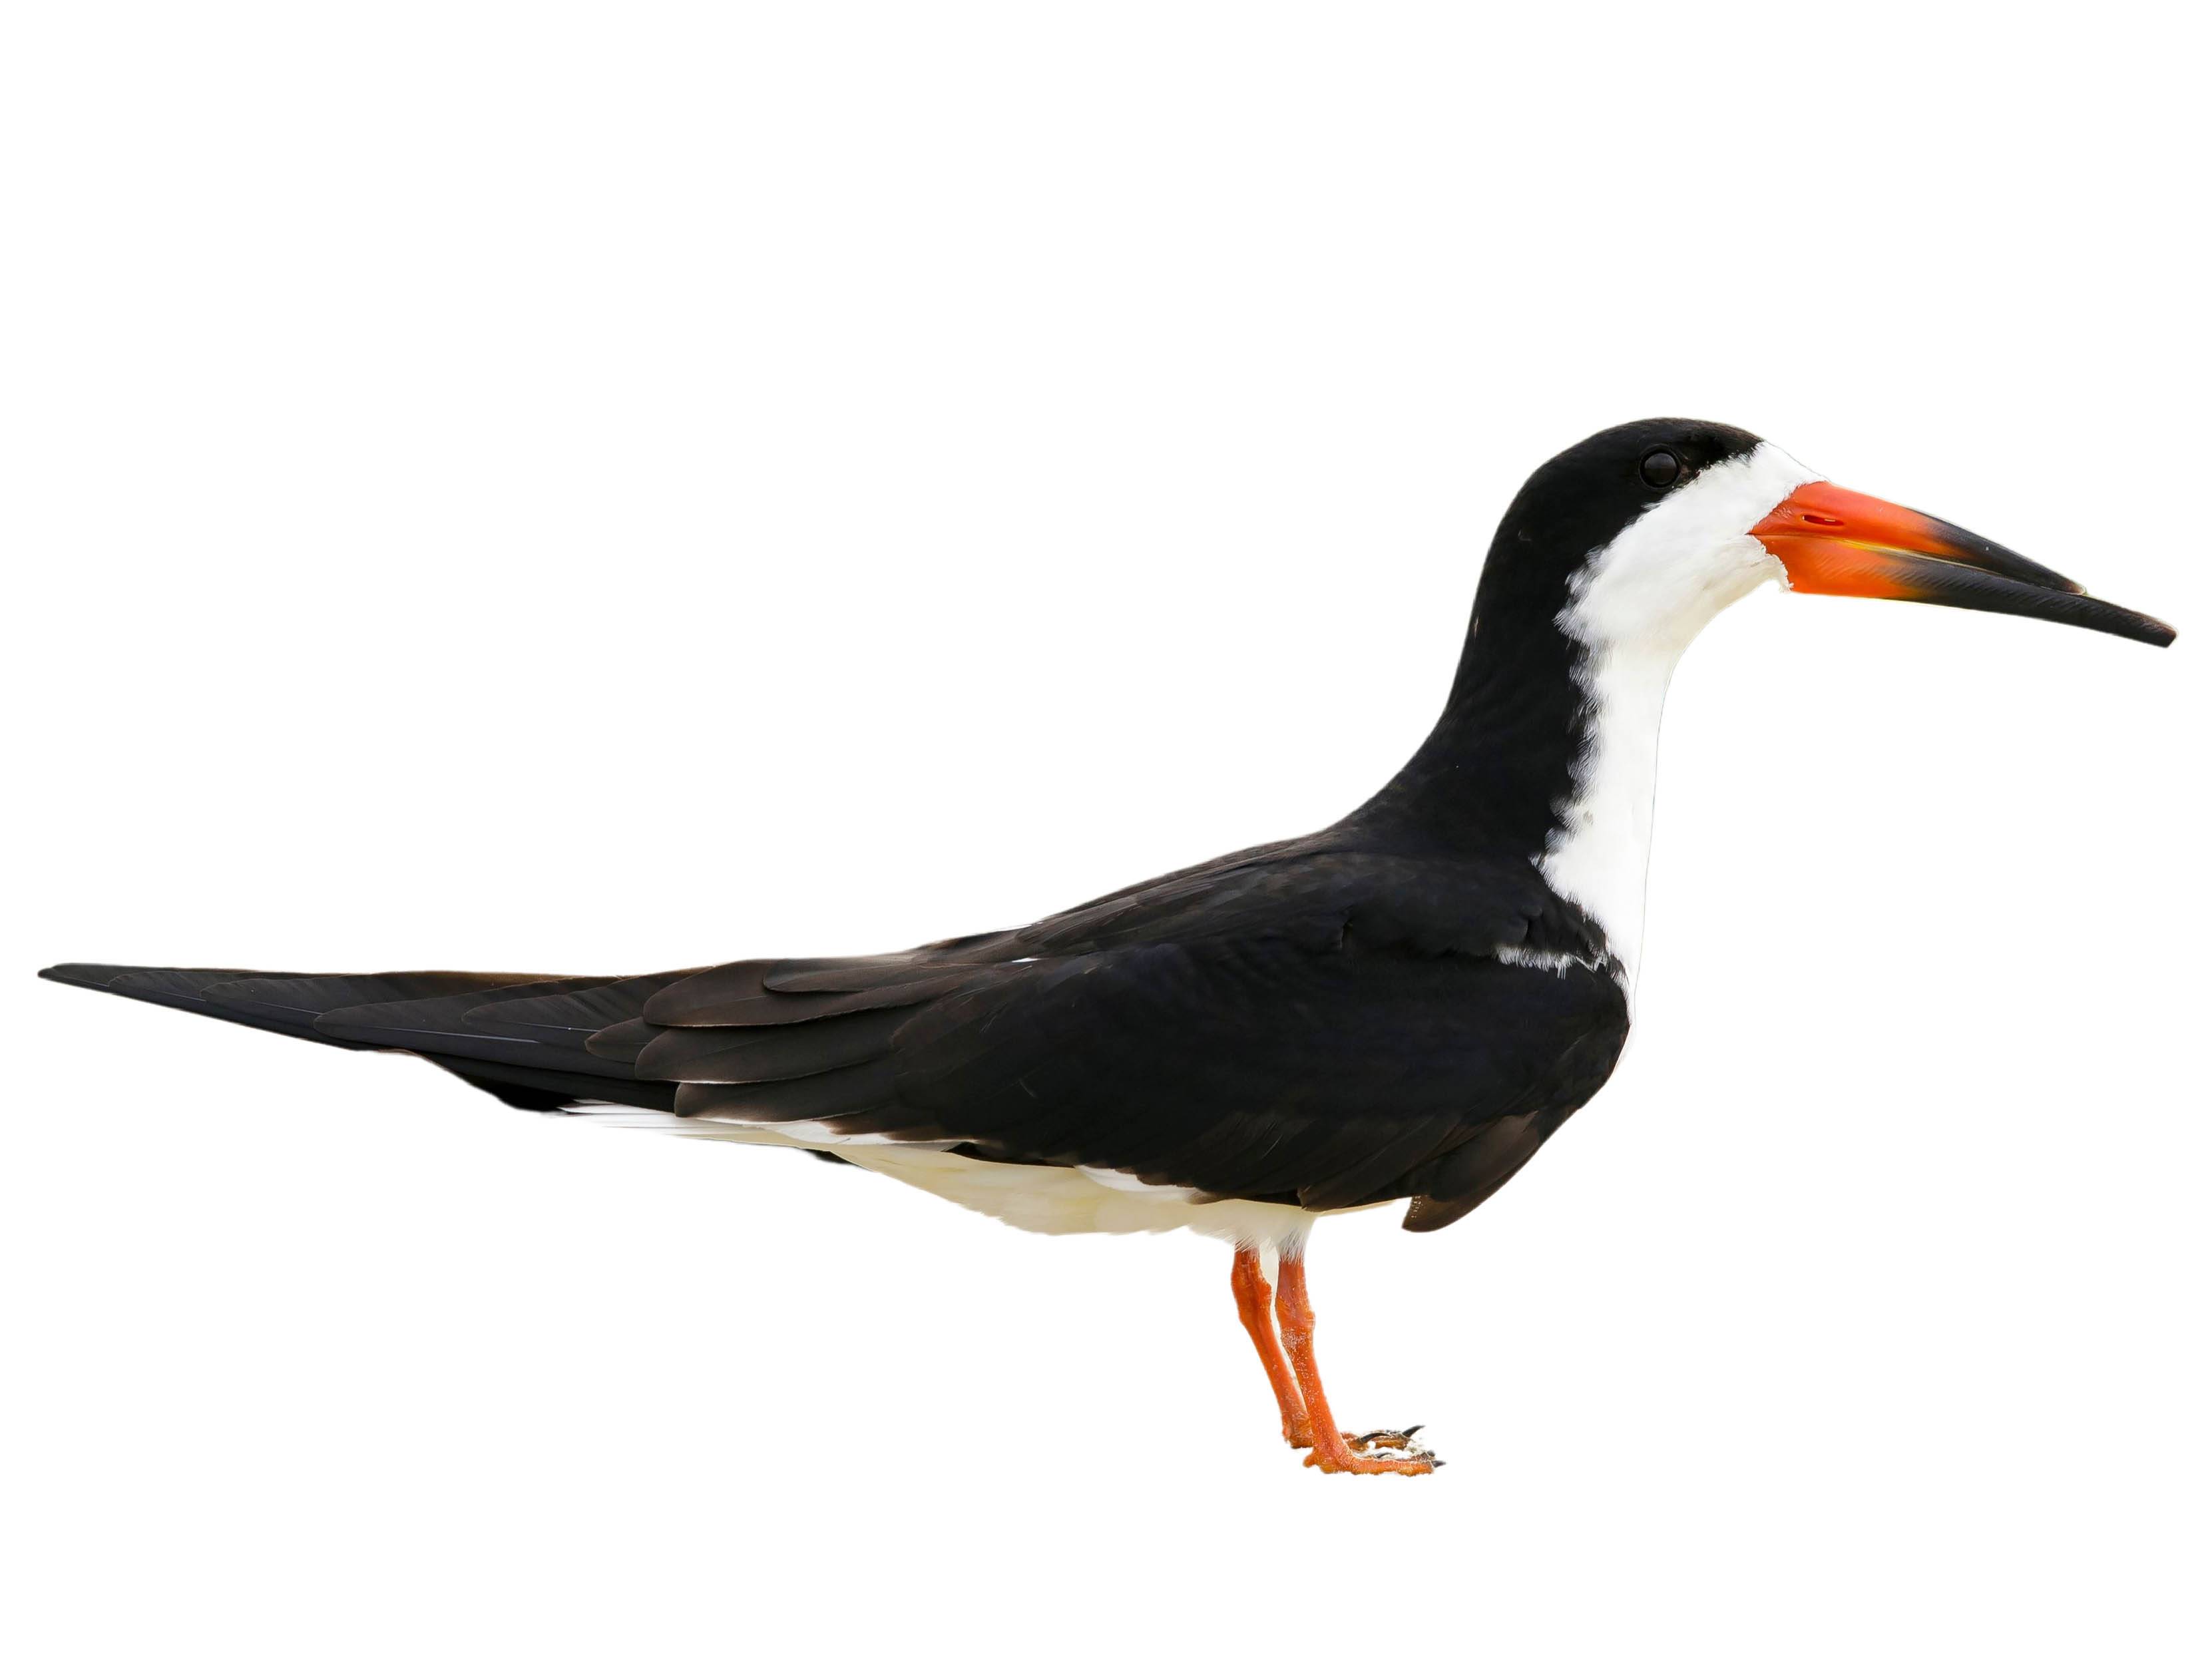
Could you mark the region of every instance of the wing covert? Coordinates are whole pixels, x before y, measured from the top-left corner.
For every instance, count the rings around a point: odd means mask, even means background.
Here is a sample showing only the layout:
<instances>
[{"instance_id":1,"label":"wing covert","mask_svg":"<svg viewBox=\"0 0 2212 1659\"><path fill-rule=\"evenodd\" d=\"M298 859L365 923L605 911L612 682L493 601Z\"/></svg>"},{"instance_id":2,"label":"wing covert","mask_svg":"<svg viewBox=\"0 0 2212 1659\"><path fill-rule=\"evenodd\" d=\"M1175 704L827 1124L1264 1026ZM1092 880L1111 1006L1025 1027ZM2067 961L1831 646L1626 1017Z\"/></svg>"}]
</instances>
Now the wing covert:
<instances>
[{"instance_id":1,"label":"wing covert","mask_svg":"<svg viewBox=\"0 0 2212 1659\"><path fill-rule=\"evenodd\" d=\"M1126 891L1024 928L880 957L732 963L674 982L653 995L625 1042L644 1077L676 1081L678 1114L765 1126L813 1122L837 1133L955 1145L989 1160L1092 1166L1199 1193L1333 1208L1412 1194L1425 1206L1408 1224L1440 1225L1488 1194L1605 1079L1626 1032L1626 1002L1589 945L1586 921L1562 906L1531 871L1479 881L1421 860L1267 849ZM1511 958L1532 950L1563 964L1534 968Z\"/></svg>"}]
</instances>

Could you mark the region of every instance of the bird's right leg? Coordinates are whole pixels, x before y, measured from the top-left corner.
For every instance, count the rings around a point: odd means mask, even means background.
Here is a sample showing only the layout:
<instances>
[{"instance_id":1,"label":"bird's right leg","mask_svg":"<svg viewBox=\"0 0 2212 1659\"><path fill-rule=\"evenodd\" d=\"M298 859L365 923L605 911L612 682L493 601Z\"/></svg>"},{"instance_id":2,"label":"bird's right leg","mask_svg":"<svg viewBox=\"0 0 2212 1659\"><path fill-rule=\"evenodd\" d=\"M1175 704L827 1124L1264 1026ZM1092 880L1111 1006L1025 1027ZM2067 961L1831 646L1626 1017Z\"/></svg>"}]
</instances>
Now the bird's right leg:
<instances>
[{"instance_id":1,"label":"bird's right leg","mask_svg":"<svg viewBox=\"0 0 2212 1659\"><path fill-rule=\"evenodd\" d=\"M1294 1448L1310 1448L1313 1443L1308 1413L1297 1383L1278 1336L1272 1304L1272 1291L1257 1249L1242 1245L1236 1251L1232 1267L1232 1285L1241 1320L1263 1364L1279 1405L1285 1438Z\"/></svg>"}]
</instances>

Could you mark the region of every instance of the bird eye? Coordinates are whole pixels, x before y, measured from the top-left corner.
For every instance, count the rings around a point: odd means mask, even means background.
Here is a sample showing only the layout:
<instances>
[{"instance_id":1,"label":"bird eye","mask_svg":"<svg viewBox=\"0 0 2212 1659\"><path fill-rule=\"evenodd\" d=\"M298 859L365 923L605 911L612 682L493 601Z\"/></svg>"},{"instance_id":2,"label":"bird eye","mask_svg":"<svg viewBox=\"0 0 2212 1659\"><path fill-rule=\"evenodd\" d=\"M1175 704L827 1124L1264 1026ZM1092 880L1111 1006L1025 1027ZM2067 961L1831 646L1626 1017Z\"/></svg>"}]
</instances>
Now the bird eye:
<instances>
[{"instance_id":1,"label":"bird eye","mask_svg":"<svg viewBox=\"0 0 2212 1659\"><path fill-rule=\"evenodd\" d=\"M1675 454L1667 449L1656 449L1645 455L1640 463L1640 477L1648 486L1655 489L1664 489L1674 484L1682 473L1681 463Z\"/></svg>"}]
</instances>

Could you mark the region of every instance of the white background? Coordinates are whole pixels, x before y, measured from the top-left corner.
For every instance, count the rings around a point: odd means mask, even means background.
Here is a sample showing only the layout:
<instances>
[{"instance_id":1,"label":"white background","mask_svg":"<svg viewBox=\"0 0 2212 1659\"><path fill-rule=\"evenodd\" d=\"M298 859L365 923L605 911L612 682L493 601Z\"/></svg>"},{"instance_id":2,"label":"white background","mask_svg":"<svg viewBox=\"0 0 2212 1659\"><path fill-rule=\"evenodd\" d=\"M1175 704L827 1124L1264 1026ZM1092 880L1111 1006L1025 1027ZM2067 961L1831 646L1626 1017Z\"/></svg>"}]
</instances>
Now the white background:
<instances>
[{"instance_id":1,"label":"white background","mask_svg":"<svg viewBox=\"0 0 2212 1659\"><path fill-rule=\"evenodd\" d=\"M2100 5L2060 28L1976 7L1232 8L1162 6L52 5L17 10L0 57L9 814L4 1425L8 1646L28 1654L1464 1651L1517 1655L2203 1652L2211 1129L2203 1073L2208 471L2201 39L2166 6ZM1331 820L1390 774L1440 705L1494 517L1531 467L1597 427L1662 412L1747 424L1848 484L1951 517L2182 627L2172 653L2007 618L1764 592L1720 621L1686 662L1670 708L1638 1038L1612 1085L1495 1204L1433 1238L1372 1214L1322 1227L1312 1270L1332 1389L1354 1425L1425 1419L1451 1467L1429 1481L1322 1480L1285 1449L1229 1299L1226 1251L1199 1239L1037 1239L816 1161L524 1117L419 1064L333 1052L32 981L46 961L641 971L744 954L866 951L1016 921L1177 864Z\"/></svg>"}]
</instances>

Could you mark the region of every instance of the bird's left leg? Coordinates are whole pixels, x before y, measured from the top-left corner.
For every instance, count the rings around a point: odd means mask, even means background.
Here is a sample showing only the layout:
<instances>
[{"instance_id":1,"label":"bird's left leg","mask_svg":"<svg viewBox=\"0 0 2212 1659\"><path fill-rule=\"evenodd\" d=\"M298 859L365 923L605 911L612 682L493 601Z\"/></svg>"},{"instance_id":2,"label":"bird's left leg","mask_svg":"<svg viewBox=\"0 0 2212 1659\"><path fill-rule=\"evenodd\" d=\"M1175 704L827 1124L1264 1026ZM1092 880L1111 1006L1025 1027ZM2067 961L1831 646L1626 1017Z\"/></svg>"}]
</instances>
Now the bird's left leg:
<instances>
[{"instance_id":1,"label":"bird's left leg","mask_svg":"<svg viewBox=\"0 0 2212 1659\"><path fill-rule=\"evenodd\" d=\"M1423 1475L1442 1466L1439 1461L1413 1441L1413 1431L1358 1436L1348 1441L1336 1425L1322 1386L1313 1350L1314 1316L1307 1296L1303 1252L1285 1250L1279 1261L1276 1296L1277 1316L1282 1338L1310 1419L1312 1447L1305 1462L1326 1472ZM1385 1446L1404 1447L1404 1456L1377 1456L1364 1455L1372 1449Z\"/></svg>"},{"instance_id":2,"label":"bird's left leg","mask_svg":"<svg viewBox=\"0 0 2212 1659\"><path fill-rule=\"evenodd\" d=\"M1256 1248L1240 1244L1236 1252L1232 1267L1232 1283L1240 1319L1262 1363L1278 1402L1285 1439L1295 1449L1313 1445L1308 1413L1296 1379L1278 1338L1272 1305L1272 1291Z\"/></svg>"}]
</instances>

